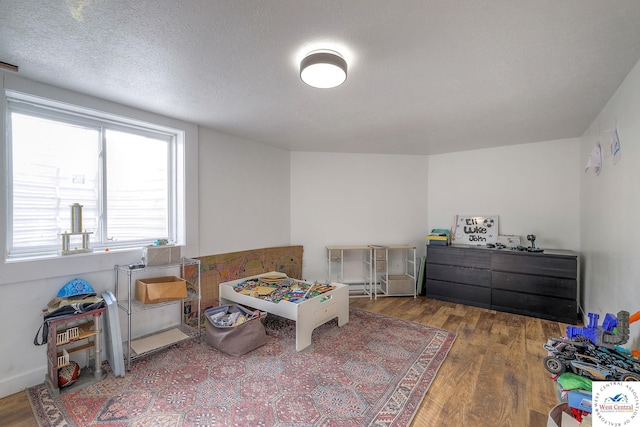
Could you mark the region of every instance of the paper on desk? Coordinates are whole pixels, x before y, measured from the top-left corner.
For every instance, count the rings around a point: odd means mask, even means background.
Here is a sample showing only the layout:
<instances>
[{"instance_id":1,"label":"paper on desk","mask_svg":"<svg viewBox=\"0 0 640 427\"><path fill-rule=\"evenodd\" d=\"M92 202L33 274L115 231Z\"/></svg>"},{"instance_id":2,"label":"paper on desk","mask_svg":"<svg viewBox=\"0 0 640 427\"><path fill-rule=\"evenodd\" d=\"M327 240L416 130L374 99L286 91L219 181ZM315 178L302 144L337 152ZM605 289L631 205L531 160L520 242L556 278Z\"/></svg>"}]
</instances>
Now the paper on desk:
<instances>
[{"instance_id":1,"label":"paper on desk","mask_svg":"<svg viewBox=\"0 0 640 427\"><path fill-rule=\"evenodd\" d=\"M589 168L593 168L596 174L599 175L602 165L602 160L601 149L600 144L596 144L589 155L585 169L585 172L587 172Z\"/></svg>"}]
</instances>

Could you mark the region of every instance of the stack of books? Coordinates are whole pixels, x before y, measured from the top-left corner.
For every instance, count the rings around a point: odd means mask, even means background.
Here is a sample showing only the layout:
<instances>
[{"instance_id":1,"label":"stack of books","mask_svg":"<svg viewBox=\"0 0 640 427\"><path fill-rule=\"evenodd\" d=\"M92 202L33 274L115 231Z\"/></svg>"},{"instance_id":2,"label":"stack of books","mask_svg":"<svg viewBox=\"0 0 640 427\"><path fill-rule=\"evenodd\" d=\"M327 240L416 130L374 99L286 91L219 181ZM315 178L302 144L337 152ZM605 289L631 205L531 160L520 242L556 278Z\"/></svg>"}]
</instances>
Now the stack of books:
<instances>
[{"instance_id":1,"label":"stack of books","mask_svg":"<svg viewBox=\"0 0 640 427\"><path fill-rule=\"evenodd\" d=\"M438 245L445 246L450 244L450 231L445 229L433 229L429 235L426 238L429 245Z\"/></svg>"}]
</instances>

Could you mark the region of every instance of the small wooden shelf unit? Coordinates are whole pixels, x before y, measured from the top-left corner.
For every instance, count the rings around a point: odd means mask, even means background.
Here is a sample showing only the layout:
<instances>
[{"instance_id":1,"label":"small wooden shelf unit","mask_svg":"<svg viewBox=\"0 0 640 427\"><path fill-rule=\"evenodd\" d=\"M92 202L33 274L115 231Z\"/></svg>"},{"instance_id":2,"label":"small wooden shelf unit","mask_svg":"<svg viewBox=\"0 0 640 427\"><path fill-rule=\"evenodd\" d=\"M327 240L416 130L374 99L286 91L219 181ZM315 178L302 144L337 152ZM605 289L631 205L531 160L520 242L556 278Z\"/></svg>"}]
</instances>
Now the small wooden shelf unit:
<instances>
[{"instance_id":1,"label":"small wooden shelf unit","mask_svg":"<svg viewBox=\"0 0 640 427\"><path fill-rule=\"evenodd\" d=\"M107 308L102 308L83 313L54 320L48 322L47 353L48 370L45 376L45 384L53 398L87 386L105 378L107 373L101 368L101 343L100 339L101 327L101 315ZM79 352L88 352L86 367L81 368L80 377L73 384L60 388L58 370L70 364L70 355Z\"/></svg>"}]
</instances>

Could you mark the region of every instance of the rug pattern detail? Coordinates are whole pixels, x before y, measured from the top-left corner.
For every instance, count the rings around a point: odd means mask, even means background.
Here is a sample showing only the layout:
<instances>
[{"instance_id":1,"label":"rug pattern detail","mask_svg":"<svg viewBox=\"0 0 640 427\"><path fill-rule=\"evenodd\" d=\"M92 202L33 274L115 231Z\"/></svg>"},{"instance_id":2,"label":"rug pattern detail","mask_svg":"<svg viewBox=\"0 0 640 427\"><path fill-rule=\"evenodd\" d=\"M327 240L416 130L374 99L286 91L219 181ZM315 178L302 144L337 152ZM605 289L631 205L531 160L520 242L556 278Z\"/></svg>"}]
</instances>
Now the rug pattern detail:
<instances>
[{"instance_id":1,"label":"rug pattern detail","mask_svg":"<svg viewBox=\"0 0 640 427\"><path fill-rule=\"evenodd\" d=\"M42 427L225 426L252 427L304 427L408 426L455 340L455 334L448 331L360 310L350 309L350 322L339 328L335 319L317 328L312 335L312 345L300 352L295 352L295 323L270 314L265 320L268 337L267 344L241 357L226 356L203 342L189 341L148 357L135 360L125 377L115 377L106 363L107 379L86 388L52 399L43 383L27 390L37 421Z\"/></svg>"}]
</instances>

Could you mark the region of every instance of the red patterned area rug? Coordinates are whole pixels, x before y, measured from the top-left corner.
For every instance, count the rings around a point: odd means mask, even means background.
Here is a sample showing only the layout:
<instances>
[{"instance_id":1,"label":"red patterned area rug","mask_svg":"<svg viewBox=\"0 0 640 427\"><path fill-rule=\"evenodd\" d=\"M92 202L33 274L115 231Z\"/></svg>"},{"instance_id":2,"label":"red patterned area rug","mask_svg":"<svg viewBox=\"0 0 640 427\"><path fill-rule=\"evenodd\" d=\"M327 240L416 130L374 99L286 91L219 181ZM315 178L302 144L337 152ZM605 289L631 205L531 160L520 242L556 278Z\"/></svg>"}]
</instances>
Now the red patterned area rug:
<instances>
[{"instance_id":1,"label":"red patterned area rug","mask_svg":"<svg viewBox=\"0 0 640 427\"><path fill-rule=\"evenodd\" d=\"M191 341L135 361L125 377L115 377L105 363L109 375L103 381L56 399L51 398L43 383L27 390L36 417L41 426L100 427L141 426L196 426L287 427L408 426L455 340L455 333L374 313L351 309L349 322L341 328L334 319L313 331L312 345L299 352L295 352L295 324L290 321L270 314L265 320L268 336L268 344L241 357L226 356L203 342Z\"/></svg>"}]
</instances>

